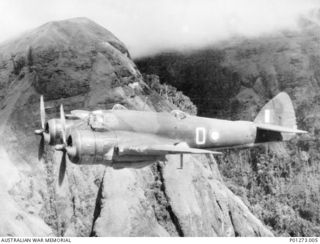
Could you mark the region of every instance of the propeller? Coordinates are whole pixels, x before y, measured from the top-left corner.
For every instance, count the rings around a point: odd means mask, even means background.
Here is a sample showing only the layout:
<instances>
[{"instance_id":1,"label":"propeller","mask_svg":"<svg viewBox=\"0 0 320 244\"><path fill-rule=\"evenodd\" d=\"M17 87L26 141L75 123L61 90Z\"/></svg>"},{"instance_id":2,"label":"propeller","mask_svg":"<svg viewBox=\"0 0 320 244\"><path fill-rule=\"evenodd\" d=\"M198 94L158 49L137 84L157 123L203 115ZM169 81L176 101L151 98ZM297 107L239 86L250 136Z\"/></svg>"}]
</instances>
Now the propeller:
<instances>
[{"instance_id":1,"label":"propeller","mask_svg":"<svg viewBox=\"0 0 320 244\"><path fill-rule=\"evenodd\" d=\"M63 151L62 159L60 164L59 175L59 186L61 186L64 180L66 171L66 151Z\"/></svg>"},{"instance_id":2,"label":"propeller","mask_svg":"<svg viewBox=\"0 0 320 244\"><path fill-rule=\"evenodd\" d=\"M45 136L41 135L40 144L39 142L38 156L38 160L41 161L43 160L43 158L45 147L44 148L45 144L44 146L45 142L44 137Z\"/></svg>"},{"instance_id":3,"label":"propeller","mask_svg":"<svg viewBox=\"0 0 320 244\"><path fill-rule=\"evenodd\" d=\"M55 150L60 151L62 151L63 154L62 155L59 172L59 185L61 186L65 177L66 169L67 151L66 132L66 127L65 116L63 106L61 103L60 110L60 118L62 126L62 131L61 129L62 136L62 140L63 144L60 144L55 146Z\"/></svg>"},{"instance_id":4,"label":"propeller","mask_svg":"<svg viewBox=\"0 0 320 244\"><path fill-rule=\"evenodd\" d=\"M40 143L39 142L38 157L39 161L41 161L43 160L44 148L45 141L45 137L48 134L45 129L46 118L44 102L43 96L41 94L40 101L40 115L41 125L41 129L39 129L35 130L35 134L41 136Z\"/></svg>"}]
</instances>

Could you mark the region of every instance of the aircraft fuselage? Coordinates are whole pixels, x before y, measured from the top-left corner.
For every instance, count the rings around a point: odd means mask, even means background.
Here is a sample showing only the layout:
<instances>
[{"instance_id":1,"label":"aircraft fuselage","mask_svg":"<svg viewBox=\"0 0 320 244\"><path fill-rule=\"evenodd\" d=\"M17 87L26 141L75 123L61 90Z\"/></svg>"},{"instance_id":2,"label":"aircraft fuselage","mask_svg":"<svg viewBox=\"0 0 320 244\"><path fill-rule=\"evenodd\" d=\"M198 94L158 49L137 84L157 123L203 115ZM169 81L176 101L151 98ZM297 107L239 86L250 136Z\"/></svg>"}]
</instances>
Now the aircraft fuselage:
<instances>
[{"instance_id":1,"label":"aircraft fuselage","mask_svg":"<svg viewBox=\"0 0 320 244\"><path fill-rule=\"evenodd\" d=\"M159 113L153 112L125 110L111 111L105 109L100 111L96 111L89 117L89 126L95 131L103 132L104 131L114 131L117 135L117 137L120 141L122 136L129 136L131 133L132 140L140 140L139 135L141 133L155 135L159 137L169 138L173 140L182 141L186 142L190 147L201 148L212 148L231 147L241 145L254 143L256 138L257 128L253 122L245 121L232 121L200 117L187 115L183 118L179 118L170 113L164 112Z\"/></svg>"}]
</instances>

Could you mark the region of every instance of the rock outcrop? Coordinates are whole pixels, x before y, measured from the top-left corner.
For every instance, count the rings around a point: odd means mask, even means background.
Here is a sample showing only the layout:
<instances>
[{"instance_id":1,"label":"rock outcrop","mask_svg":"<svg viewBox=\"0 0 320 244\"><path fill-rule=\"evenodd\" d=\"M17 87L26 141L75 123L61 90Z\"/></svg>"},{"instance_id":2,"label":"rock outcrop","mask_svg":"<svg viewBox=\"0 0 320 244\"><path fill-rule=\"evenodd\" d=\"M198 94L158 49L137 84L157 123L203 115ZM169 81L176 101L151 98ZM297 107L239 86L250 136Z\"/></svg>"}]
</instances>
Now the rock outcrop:
<instances>
[{"instance_id":1,"label":"rock outcrop","mask_svg":"<svg viewBox=\"0 0 320 244\"><path fill-rule=\"evenodd\" d=\"M169 156L166 162L156 162L152 166L137 170L131 169L115 170L101 166L81 166L68 163L66 178L62 186L58 186L58 175L61 153L46 145L44 162L39 162L37 155L39 139L33 134L34 130L40 127L39 110L39 97L42 93L45 98L47 118L59 117L58 107L63 102L66 112L75 109L87 109L110 108L116 103L121 103L130 109L163 111L173 109L174 105L162 98L147 86L123 43L102 27L84 17L70 20L48 23L18 38L0 46L0 157L1 167L0 174L1 208L0 235L5 236L187 236L270 236L274 235L249 210L247 206L225 186L214 159L203 156L187 157L184 170L178 170L178 158Z\"/></svg>"}]
</instances>

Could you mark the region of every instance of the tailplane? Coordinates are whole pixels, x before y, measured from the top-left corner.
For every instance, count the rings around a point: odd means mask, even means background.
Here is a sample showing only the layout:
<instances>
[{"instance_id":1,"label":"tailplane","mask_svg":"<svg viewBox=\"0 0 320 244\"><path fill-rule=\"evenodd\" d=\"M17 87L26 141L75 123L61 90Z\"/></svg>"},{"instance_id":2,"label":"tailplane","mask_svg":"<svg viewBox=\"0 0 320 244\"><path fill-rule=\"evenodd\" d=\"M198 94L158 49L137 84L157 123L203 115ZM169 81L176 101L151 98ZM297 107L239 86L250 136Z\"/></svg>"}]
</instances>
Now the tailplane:
<instances>
[{"instance_id":1,"label":"tailplane","mask_svg":"<svg viewBox=\"0 0 320 244\"><path fill-rule=\"evenodd\" d=\"M292 102L288 94L284 92L281 92L266 104L261 110L258 114L254 121L257 126L258 130L258 135L260 129L260 134L263 133L265 138L269 133L273 137L277 135L278 141L281 136L281 140L289 140L297 133L308 133L305 131L299 130L297 129L295 112L293 106ZM268 137L264 139L268 141ZM262 140L264 138L259 138Z\"/></svg>"}]
</instances>

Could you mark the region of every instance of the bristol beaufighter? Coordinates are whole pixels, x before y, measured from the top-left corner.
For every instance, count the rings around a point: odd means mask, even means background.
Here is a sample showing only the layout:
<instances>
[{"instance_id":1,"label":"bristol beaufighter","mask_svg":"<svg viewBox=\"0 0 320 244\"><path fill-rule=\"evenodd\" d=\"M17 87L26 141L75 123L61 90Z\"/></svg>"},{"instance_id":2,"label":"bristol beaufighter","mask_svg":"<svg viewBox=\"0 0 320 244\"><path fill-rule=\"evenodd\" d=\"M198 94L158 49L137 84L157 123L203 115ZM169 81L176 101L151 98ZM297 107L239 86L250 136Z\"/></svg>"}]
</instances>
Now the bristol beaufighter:
<instances>
[{"instance_id":1,"label":"bristol beaufighter","mask_svg":"<svg viewBox=\"0 0 320 244\"><path fill-rule=\"evenodd\" d=\"M158 112L128 110L119 104L110 110L98 110L94 111L74 110L65 116L63 106L60 107L60 118L45 121L45 109L42 95L40 101L41 129L35 131L36 134L41 135L41 140L39 148L39 158L42 158L45 142L56 147L54 148L63 152L61 165L65 166L66 157L75 164L103 164L118 169L127 167L138 168L148 165L158 160L164 160L167 154L180 154L182 159L182 154L220 154L219 149L239 147L250 147L258 144L272 142L288 140L297 133L307 133L296 128L296 121L294 109L290 97L283 91L267 103L258 114L254 121L232 121L192 116L180 111L175 110L170 113L166 112Z\"/></svg>"}]
</instances>

